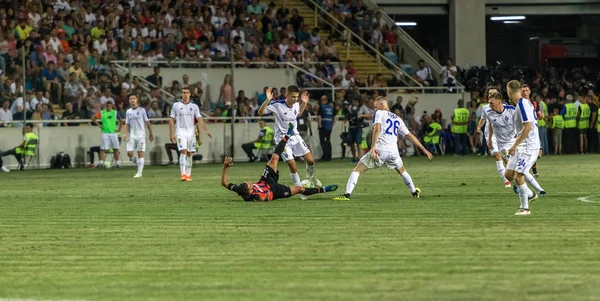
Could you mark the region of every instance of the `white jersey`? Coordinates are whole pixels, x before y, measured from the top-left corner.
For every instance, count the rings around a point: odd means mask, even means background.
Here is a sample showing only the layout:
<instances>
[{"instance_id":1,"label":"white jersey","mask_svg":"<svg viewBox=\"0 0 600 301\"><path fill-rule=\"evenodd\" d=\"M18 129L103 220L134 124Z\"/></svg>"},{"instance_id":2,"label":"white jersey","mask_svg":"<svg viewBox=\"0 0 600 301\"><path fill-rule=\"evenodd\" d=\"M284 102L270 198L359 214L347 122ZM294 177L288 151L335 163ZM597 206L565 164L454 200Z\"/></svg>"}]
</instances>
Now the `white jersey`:
<instances>
[{"instance_id":1,"label":"white jersey","mask_svg":"<svg viewBox=\"0 0 600 301\"><path fill-rule=\"evenodd\" d=\"M503 104L503 111L500 113L496 112L490 108L484 109L487 122L492 125L493 131L493 136L496 140L499 146L510 145L512 146L516 140L516 131L514 119L514 116L516 112L516 108L507 104Z\"/></svg>"},{"instance_id":2,"label":"white jersey","mask_svg":"<svg viewBox=\"0 0 600 301\"><path fill-rule=\"evenodd\" d=\"M291 140L287 143L291 145L295 144L301 139L297 130L297 117L300 111L300 107L298 102L294 103L291 107L286 104L285 99L280 100L275 100L270 103L267 107L267 111L273 112L276 118L275 141L277 143L287 134L289 123L292 123L294 127L294 135Z\"/></svg>"},{"instance_id":3,"label":"white jersey","mask_svg":"<svg viewBox=\"0 0 600 301\"><path fill-rule=\"evenodd\" d=\"M199 120L201 116L199 107L195 104L191 102L185 104L180 101L173 104L173 107L169 116L175 120L176 134L177 136L186 135L195 135L195 119Z\"/></svg>"},{"instance_id":4,"label":"white jersey","mask_svg":"<svg viewBox=\"0 0 600 301\"><path fill-rule=\"evenodd\" d=\"M381 128L381 131L376 144L377 149L398 152L398 135L405 136L409 134L409 131L400 117L393 113L389 111L385 110L376 110L373 116L373 126L376 124L380 124Z\"/></svg>"},{"instance_id":5,"label":"white jersey","mask_svg":"<svg viewBox=\"0 0 600 301\"><path fill-rule=\"evenodd\" d=\"M149 120L147 111L143 107L139 107L135 109L131 108L126 111L126 124L129 125L130 131L130 137L135 138L145 137L146 133L145 128L146 122Z\"/></svg>"},{"instance_id":6,"label":"white jersey","mask_svg":"<svg viewBox=\"0 0 600 301\"><path fill-rule=\"evenodd\" d=\"M532 127L528 135L522 143L518 147L518 151L526 152L539 151L540 147L540 142L538 130L537 115L535 109L533 105L528 99L520 98L516 107L516 111L514 120L515 124L516 130L519 134L517 135L520 136L523 129L523 123L532 123Z\"/></svg>"}]
</instances>

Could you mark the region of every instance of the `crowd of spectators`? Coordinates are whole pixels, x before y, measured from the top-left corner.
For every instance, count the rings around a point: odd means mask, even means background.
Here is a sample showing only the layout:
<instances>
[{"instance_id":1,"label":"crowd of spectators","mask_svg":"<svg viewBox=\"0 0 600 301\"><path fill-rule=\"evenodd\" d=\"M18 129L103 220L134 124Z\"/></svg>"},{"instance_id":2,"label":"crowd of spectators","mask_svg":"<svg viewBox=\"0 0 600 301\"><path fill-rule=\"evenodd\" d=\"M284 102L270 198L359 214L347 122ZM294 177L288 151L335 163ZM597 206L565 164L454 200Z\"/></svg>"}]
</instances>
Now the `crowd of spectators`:
<instances>
[{"instance_id":1,"label":"crowd of spectators","mask_svg":"<svg viewBox=\"0 0 600 301\"><path fill-rule=\"evenodd\" d=\"M113 101L119 110L125 110L128 105L124 99L129 91L142 94L143 103L156 115L165 116L167 103L156 90L140 89L143 84L137 77L130 79L120 73L109 63L113 60L130 60L153 62L161 62L161 66L177 67L176 61L198 62L198 66L207 61L229 61L231 57L249 67L278 67L275 62L304 62L310 70L338 87L350 88L389 85L379 74L365 79L355 77L356 73L351 61L336 63L341 57L333 39L347 41L349 33L341 28L325 40L321 38L318 27L312 28L296 10L278 7L273 3L261 3L257 0L205 1L124 1L114 0L100 1L33 0L29 1L4 1L0 3L0 61L2 102L7 101L13 120L86 119L98 112L107 101ZM394 36L390 28L380 27L381 15L372 12L360 1L325 1L321 4L337 19L382 51L396 51ZM172 92L177 92L184 82L164 85L151 75L146 80ZM303 87L318 87L321 83L310 77L298 74L298 84ZM196 96L202 97L201 84L194 83ZM4 111L2 121L8 121L8 114Z\"/></svg>"}]
</instances>

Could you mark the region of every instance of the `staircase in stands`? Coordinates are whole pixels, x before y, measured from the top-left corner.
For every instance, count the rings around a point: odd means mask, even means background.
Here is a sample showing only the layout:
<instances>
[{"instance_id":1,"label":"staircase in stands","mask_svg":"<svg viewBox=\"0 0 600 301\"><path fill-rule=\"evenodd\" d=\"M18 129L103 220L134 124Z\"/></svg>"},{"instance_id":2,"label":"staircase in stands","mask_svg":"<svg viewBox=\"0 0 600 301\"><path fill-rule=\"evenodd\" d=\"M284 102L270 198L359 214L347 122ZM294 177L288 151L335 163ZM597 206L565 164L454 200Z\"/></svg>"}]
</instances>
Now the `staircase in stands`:
<instances>
[{"instance_id":1,"label":"staircase in stands","mask_svg":"<svg viewBox=\"0 0 600 301\"><path fill-rule=\"evenodd\" d=\"M368 53L360 46L353 43L349 43L349 47L342 42L334 39L334 43L340 54L340 61L352 60L357 73L355 77L361 77L365 83L369 74L374 74L381 73L388 79L393 71ZM308 25L311 31L315 27L320 27L320 37L325 40L334 33L329 30L323 18L315 13L315 9L311 8L301 0L274 0L277 9L284 7L290 10L297 9L299 13L304 19L304 24Z\"/></svg>"}]
</instances>

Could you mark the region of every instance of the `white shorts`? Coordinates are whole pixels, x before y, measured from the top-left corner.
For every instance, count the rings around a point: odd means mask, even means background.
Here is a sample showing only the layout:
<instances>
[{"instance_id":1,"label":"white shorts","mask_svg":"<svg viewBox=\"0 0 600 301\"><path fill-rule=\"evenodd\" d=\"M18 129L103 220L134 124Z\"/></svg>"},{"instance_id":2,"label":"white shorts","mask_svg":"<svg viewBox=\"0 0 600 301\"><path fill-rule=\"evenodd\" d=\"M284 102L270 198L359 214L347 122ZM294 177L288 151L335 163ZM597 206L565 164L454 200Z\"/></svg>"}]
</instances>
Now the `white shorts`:
<instances>
[{"instance_id":1,"label":"white shorts","mask_svg":"<svg viewBox=\"0 0 600 301\"><path fill-rule=\"evenodd\" d=\"M301 157L309 153L310 151L307 145L303 139L298 135L296 135L289 140L285 147L284 151L281 156L284 162L294 159L294 156Z\"/></svg>"},{"instance_id":2,"label":"white shorts","mask_svg":"<svg viewBox=\"0 0 600 301\"><path fill-rule=\"evenodd\" d=\"M497 140L495 136L492 136L492 148L490 151L491 154L499 153L503 150L507 150L507 151L513 146L512 142L511 144L498 144Z\"/></svg>"},{"instance_id":3,"label":"white shorts","mask_svg":"<svg viewBox=\"0 0 600 301\"><path fill-rule=\"evenodd\" d=\"M517 151L514 156L511 156L508 161L506 168L508 170L513 170L519 173L524 174L528 173L530 169L537 160L538 156L538 152L521 152Z\"/></svg>"},{"instance_id":4,"label":"white shorts","mask_svg":"<svg viewBox=\"0 0 600 301\"><path fill-rule=\"evenodd\" d=\"M377 168L381 166L385 163L389 169L399 169L403 166L403 162L399 153L397 150L393 151L379 150L379 160L375 160L371 158L371 151L362 156L360 160L368 169L373 169Z\"/></svg>"},{"instance_id":5,"label":"white shorts","mask_svg":"<svg viewBox=\"0 0 600 301\"><path fill-rule=\"evenodd\" d=\"M146 137L131 137L127 143L127 152L131 152L135 151L140 152L145 152L146 144Z\"/></svg>"},{"instance_id":6,"label":"white shorts","mask_svg":"<svg viewBox=\"0 0 600 301\"><path fill-rule=\"evenodd\" d=\"M186 150L189 152L196 152L196 139L195 135L191 134L192 135L177 135L177 146L179 151Z\"/></svg>"},{"instance_id":7,"label":"white shorts","mask_svg":"<svg viewBox=\"0 0 600 301\"><path fill-rule=\"evenodd\" d=\"M119 141L118 136L116 133L112 134L106 133L102 133L102 140L100 149L103 150L108 150L112 149L115 150L119 150Z\"/></svg>"}]
</instances>

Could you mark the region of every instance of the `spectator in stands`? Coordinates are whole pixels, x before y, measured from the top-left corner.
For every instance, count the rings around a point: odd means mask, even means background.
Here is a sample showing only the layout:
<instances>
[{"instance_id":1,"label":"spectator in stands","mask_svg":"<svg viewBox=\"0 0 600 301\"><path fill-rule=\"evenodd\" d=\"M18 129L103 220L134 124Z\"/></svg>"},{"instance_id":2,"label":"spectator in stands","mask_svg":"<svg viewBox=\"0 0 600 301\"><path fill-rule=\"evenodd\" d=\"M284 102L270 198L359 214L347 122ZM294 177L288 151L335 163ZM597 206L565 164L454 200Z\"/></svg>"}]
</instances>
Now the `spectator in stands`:
<instances>
[{"instance_id":1,"label":"spectator in stands","mask_svg":"<svg viewBox=\"0 0 600 301\"><path fill-rule=\"evenodd\" d=\"M441 77L442 79L442 85L446 87L447 87L447 92L449 93L453 93L456 91L452 88L456 86L456 77L458 70L456 66L454 66L452 58L448 58L446 62L446 65L442 67Z\"/></svg>"},{"instance_id":2,"label":"spectator in stands","mask_svg":"<svg viewBox=\"0 0 600 301\"><path fill-rule=\"evenodd\" d=\"M62 114L62 120L79 120L80 118L76 112L75 113L73 105L70 101L65 104L65 110ZM65 122L61 124L64 126L79 126L79 123L71 122Z\"/></svg>"},{"instance_id":3,"label":"spectator in stands","mask_svg":"<svg viewBox=\"0 0 600 301\"><path fill-rule=\"evenodd\" d=\"M6 127L10 125L9 123L13 120L13 115L10 109L10 101L7 99L5 99L2 104L2 108L0 108L0 127Z\"/></svg>"},{"instance_id":4,"label":"spectator in stands","mask_svg":"<svg viewBox=\"0 0 600 301\"><path fill-rule=\"evenodd\" d=\"M44 86L47 91L53 91L54 95L58 95L57 99L60 104L62 101L62 87L59 78L58 73L55 69L55 62L51 61L47 63L47 68L42 69L42 79Z\"/></svg>"},{"instance_id":5,"label":"spectator in stands","mask_svg":"<svg viewBox=\"0 0 600 301\"><path fill-rule=\"evenodd\" d=\"M64 84L64 97L63 95L65 102L66 103L76 102L83 98L83 92L81 86L82 85L78 82L76 73L72 72L73 73L70 73L68 81Z\"/></svg>"},{"instance_id":6,"label":"spectator in stands","mask_svg":"<svg viewBox=\"0 0 600 301\"><path fill-rule=\"evenodd\" d=\"M50 104L50 100L43 95L43 91L39 90L37 91L36 92L35 97L33 97L29 103L31 110L31 111L35 111L38 104Z\"/></svg>"},{"instance_id":7,"label":"spectator in stands","mask_svg":"<svg viewBox=\"0 0 600 301\"><path fill-rule=\"evenodd\" d=\"M161 88L163 83L163 79L161 75L160 74L160 68L158 67L154 67L153 69L154 73L146 77L146 80L152 84L160 88Z\"/></svg>"},{"instance_id":8,"label":"spectator in stands","mask_svg":"<svg viewBox=\"0 0 600 301\"><path fill-rule=\"evenodd\" d=\"M226 103L231 103L233 100L233 96L231 77L228 73L224 78L223 83L220 88L220 90L219 101L218 106L222 107Z\"/></svg>"},{"instance_id":9,"label":"spectator in stands","mask_svg":"<svg viewBox=\"0 0 600 301\"><path fill-rule=\"evenodd\" d=\"M418 61L418 69L415 74L414 78L420 83L425 86L435 86L435 81L432 74L430 67L425 65L424 59L423 61L422 59Z\"/></svg>"},{"instance_id":10,"label":"spectator in stands","mask_svg":"<svg viewBox=\"0 0 600 301\"><path fill-rule=\"evenodd\" d=\"M163 118L163 115L160 109L157 101L152 101L150 105L150 109L148 111L148 117L151 119ZM151 123L160 123L155 121Z\"/></svg>"}]
</instances>

